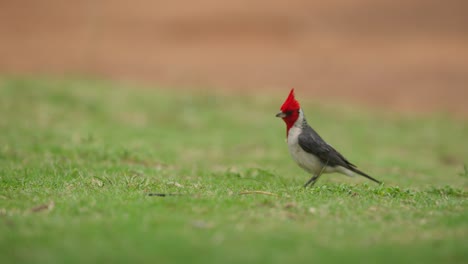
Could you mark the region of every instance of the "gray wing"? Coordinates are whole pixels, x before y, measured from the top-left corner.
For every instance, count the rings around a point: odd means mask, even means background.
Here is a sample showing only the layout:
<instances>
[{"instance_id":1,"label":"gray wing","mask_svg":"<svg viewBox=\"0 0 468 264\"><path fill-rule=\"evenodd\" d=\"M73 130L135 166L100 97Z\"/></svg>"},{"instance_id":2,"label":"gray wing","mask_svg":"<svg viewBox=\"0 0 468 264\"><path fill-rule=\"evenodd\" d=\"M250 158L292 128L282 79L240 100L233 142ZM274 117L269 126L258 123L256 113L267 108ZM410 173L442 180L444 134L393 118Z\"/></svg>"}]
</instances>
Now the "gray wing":
<instances>
[{"instance_id":1,"label":"gray wing","mask_svg":"<svg viewBox=\"0 0 468 264\"><path fill-rule=\"evenodd\" d=\"M347 168L355 168L356 166L350 162L331 146L324 141L318 134L317 132L313 130L310 126L306 126L308 127L304 127L302 132L298 138L298 143L303 150L314 155L320 159L323 164L327 164L333 167L337 166L341 166Z\"/></svg>"},{"instance_id":2,"label":"gray wing","mask_svg":"<svg viewBox=\"0 0 468 264\"><path fill-rule=\"evenodd\" d=\"M341 166L346 168L350 170L379 184L381 184L380 181L361 171L353 164L351 163L345 158L337 151L333 147L328 144L319 136L317 132L313 130L310 126L305 126L302 132L298 138L298 142L300 146L303 150L316 156L320 159L322 163L333 167L337 166Z\"/></svg>"}]
</instances>

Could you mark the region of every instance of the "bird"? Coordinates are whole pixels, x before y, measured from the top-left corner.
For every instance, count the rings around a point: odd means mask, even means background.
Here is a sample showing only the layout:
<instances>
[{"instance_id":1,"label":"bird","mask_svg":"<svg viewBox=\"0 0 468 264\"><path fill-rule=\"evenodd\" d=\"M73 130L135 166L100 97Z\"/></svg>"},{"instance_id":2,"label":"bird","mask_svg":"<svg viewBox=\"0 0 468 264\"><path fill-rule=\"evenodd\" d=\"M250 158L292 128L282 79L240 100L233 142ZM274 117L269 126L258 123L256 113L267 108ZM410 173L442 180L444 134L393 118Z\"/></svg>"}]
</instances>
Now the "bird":
<instances>
[{"instance_id":1,"label":"bird","mask_svg":"<svg viewBox=\"0 0 468 264\"><path fill-rule=\"evenodd\" d=\"M303 169L313 176L304 184L304 188L314 185L323 173L340 173L349 176L360 175L376 183L381 184L381 182L360 170L329 144L323 140L319 134L310 126L306 120L303 110L295 97L294 88L292 88L287 98L284 102L276 116L280 118L285 122L287 130L287 142L289 151L294 161Z\"/></svg>"}]
</instances>

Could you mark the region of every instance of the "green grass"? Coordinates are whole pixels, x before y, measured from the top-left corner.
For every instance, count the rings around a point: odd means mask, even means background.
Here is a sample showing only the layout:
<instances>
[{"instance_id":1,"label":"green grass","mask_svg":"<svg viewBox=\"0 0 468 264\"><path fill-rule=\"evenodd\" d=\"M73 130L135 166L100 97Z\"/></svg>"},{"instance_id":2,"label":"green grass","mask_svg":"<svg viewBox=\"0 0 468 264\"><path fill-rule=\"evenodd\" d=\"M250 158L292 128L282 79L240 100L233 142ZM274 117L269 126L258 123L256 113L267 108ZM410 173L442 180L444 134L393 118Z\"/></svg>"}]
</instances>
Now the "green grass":
<instances>
[{"instance_id":1,"label":"green grass","mask_svg":"<svg viewBox=\"0 0 468 264\"><path fill-rule=\"evenodd\" d=\"M98 81L73 81L41 79L0 78L0 263L171 263L319 263L460 263L468 261L468 174L464 164L468 164L468 122L451 118L441 114L415 117L337 106L314 103L297 91L309 121L327 140L359 167L386 184L379 186L361 177L350 178L335 174L323 176L314 188L300 188L309 176L294 164L287 151L284 124L274 116L288 91L280 95L229 96L216 93L135 87ZM147 196L149 192L176 193L180 196L161 197ZM245 191L265 191L276 195L252 194L238 195Z\"/></svg>"}]
</instances>

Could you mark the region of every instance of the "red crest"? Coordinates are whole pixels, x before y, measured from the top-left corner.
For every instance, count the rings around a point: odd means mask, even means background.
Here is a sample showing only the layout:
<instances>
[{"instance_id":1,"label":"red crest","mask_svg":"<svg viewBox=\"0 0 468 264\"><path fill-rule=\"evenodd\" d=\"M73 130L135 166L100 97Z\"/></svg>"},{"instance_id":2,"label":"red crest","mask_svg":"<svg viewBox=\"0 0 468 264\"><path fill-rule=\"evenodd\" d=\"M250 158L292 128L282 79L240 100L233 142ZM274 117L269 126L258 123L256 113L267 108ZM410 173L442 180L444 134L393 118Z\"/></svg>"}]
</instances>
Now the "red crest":
<instances>
[{"instance_id":1,"label":"red crest","mask_svg":"<svg viewBox=\"0 0 468 264\"><path fill-rule=\"evenodd\" d=\"M294 88L292 88L287 98L281 107L281 111L284 112L291 111L295 111L300 109L300 105L298 101L295 98L294 92Z\"/></svg>"}]
</instances>

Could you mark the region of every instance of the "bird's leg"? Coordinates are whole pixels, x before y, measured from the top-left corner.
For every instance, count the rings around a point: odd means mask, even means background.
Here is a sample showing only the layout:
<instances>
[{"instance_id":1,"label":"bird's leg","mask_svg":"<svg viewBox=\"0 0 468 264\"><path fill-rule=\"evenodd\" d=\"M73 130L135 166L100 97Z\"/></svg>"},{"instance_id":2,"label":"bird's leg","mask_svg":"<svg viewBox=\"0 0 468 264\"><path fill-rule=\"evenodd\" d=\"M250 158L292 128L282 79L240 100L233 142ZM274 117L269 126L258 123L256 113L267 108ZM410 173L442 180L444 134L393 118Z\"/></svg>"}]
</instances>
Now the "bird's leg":
<instances>
[{"instance_id":1,"label":"bird's leg","mask_svg":"<svg viewBox=\"0 0 468 264\"><path fill-rule=\"evenodd\" d=\"M316 174L312 177L305 183L304 187L305 189L308 185L312 184L312 186L314 185L316 181L319 177L319 174Z\"/></svg>"},{"instance_id":2,"label":"bird's leg","mask_svg":"<svg viewBox=\"0 0 468 264\"><path fill-rule=\"evenodd\" d=\"M319 173L314 175L313 177L308 180L304 186L305 189L308 185L313 186L316 182L320 176L321 176L328 164L328 160L329 162L328 158L327 161L324 166L323 165Z\"/></svg>"}]
</instances>

